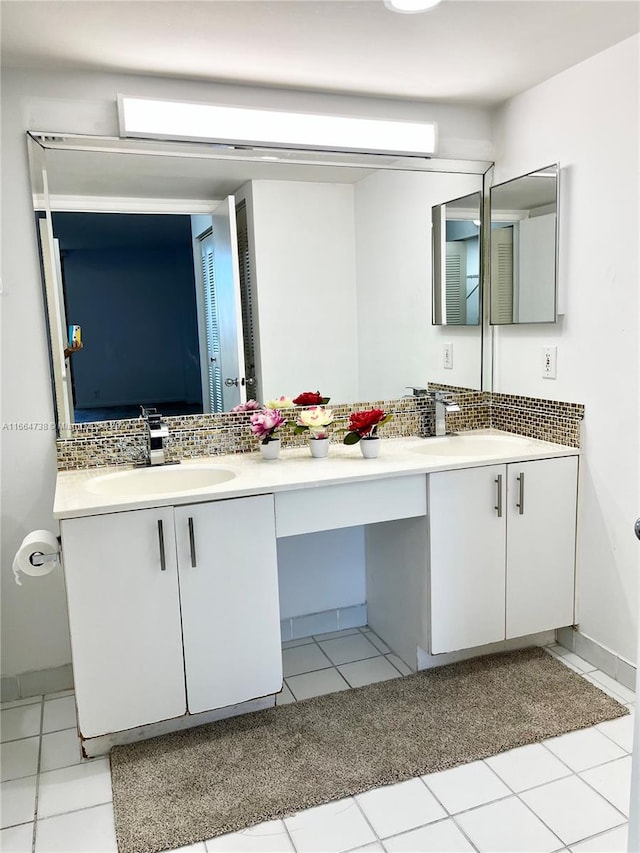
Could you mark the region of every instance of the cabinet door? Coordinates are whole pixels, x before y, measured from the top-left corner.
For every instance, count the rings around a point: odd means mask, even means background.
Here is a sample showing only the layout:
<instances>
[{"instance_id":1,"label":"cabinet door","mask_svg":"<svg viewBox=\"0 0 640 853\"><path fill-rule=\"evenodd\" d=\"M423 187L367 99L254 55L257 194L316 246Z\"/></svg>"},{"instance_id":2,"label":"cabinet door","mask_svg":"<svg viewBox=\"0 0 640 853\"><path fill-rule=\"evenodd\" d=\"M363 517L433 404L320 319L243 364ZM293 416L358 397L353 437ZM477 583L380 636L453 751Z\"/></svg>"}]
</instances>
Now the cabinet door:
<instances>
[{"instance_id":1,"label":"cabinet door","mask_svg":"<svg viewBox=\"0 0 640 853\"><path fill-rule=\"evenodd\" d=\"M574 588L577 478L577 456L508 464L506 637L511 638L573 624L574 618Z\"/></svg>"},{"instance_id":2,"label":"cabinet door","mask_svg":"<svg viewBox=\"0 0 640 853\"><path fill-rule=\"evenodd\" d=\"M505 540L504 493L506 469L504 465L499 465L429 474L430 574L431 606L431 654L478 646L505 639Z\"/></svg>"},{"instance_id":3,"label":"cabinet door","mask_svg":"<svg viewBox=\"0 0 640 853\"><path fill-rule=\"evenodd\" d=\"M188 707L191 713L227 706L280 691L282 684L282 668L274 510L273 495L263 495L231 500L183 506L175 509Z\"/></svg>"},{"instance_id":4,"label":"cabinet door","mask_svg":"<svg viewBox=\"0 0 640 853\"><path fill-rule=\"evenodd\" d=\"M173 513L171 508L134 511L66 520L61 523L74 675L80 731L84 737L91 737L183 715L186 705ZM164 539L164 571L162 560L159 521Z\"/></svg>"}]
</instances>

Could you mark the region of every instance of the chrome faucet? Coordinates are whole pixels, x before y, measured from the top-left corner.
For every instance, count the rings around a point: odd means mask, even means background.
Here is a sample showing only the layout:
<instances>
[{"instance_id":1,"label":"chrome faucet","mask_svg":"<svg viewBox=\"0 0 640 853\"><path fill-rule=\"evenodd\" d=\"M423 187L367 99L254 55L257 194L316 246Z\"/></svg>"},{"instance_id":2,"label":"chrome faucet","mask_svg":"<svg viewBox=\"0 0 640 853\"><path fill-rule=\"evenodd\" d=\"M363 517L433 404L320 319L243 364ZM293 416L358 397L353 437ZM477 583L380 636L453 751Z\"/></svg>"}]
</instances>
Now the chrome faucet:
<instances>
[{"instance_id":1,"label":"chrome faucet","mask_svg":"<svg viewBox=\"0 0 640 853\"><path fill-rule=\"evenodd\" d=\"M141 406L141 415L146 424L148 441L148 465L161 465L165 463L165 453L163 443L163 439L168 437L169 433L167 426L162 420L162 415L153 407L148 408Z\"/></svg>"},{"instance_id":2,"label":"chrome faucet","mask_svg":"<svg viewBox=\"0 0 640 853\"><path fill-rule=\"evenodd\" d=\"M449 412L459 412L461 407L450 398L445 392L439 391L429 393L434 401L435 409L435 436L444 436L447 434L446 425L446 414Z\"/></svg>"}]
</instances>

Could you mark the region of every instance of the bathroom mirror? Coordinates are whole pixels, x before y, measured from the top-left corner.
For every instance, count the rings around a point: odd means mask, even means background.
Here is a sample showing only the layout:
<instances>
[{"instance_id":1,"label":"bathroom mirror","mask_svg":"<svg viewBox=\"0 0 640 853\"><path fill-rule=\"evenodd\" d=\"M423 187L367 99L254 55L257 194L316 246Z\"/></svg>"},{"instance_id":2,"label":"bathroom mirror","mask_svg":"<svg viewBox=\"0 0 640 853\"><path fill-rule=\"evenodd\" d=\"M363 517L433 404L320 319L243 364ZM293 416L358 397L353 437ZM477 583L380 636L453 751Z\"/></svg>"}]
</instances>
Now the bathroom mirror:
<instances>
[{"instance_id":1,"label":"bathroom mirror","mask_svg":"<svg viewBox=\"0 0 640 853\"><path fill-rule=\"evenodd\" d=\"M476 325L480 323L482 248L482 194L478 192L434 206L432 210L432 254L433 260L432 277L433 283L432 304L434 325Z\"/></svg>"},{"instance_id":2,"label":"bathroom mirror","mask_svg":"<svg viewBox=\"0 0 640 853\"><path fill-rule=\"evenodd\" d=\"M267 399L316 389L336 403L402 397L408 387L436 381L481 389L482 326L455 330L456 368L442 371L442 331L431 325L431 210L449 199L478 195L489 163L311 152L246 150L185 143L31 134L29 146L44 154L44 168L31 169L51 336L52 370L59 424L137 416L139 404L156 405L163 414L226 411L248 398ZM69 353L68 329L80 325L83 346Z\"/></svg>"},{"instance_id":3,"label":"bathroom mirror","mask_svg":"<svg viewBox=\"0 0 640 853\"><path fill-rule=\"evenodd\" d=\"M490 188L490 323L495 324L551 323L557 320L557 281L559 166L555 164Z\"/></svg>"}]
</instances>

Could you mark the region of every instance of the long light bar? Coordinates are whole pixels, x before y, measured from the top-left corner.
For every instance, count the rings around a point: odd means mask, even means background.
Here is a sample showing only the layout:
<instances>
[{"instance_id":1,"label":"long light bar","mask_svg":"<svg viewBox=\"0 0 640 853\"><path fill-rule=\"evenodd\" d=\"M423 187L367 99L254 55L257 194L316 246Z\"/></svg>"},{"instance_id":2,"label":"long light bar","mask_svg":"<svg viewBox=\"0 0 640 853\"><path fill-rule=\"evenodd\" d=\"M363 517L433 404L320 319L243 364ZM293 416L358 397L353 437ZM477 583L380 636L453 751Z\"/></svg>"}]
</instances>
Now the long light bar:
<instances>
[{"instance_id":1,"label":"long light bar","mask_svg":"<svg viewBox=\"0 0 640 853\"><path fill-rule=\"evenodd\" d=\"M118 112L121 137L208 141L221 144L367 153L393 154L403 156L428 157L436 153L437 127L435 123L284 112L275 110L258 109L146 99L118 95Z\"/></svg>"}]
</instances>

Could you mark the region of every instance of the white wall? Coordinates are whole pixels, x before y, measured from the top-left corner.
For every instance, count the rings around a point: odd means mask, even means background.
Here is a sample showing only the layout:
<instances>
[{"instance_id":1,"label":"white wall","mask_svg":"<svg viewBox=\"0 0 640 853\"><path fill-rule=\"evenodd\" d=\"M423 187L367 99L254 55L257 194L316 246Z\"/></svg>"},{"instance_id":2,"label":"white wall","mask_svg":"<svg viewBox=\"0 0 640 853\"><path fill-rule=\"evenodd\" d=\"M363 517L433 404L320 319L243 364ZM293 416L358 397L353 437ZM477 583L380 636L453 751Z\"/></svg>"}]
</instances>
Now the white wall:
<instances>
[{"instance_id":1,"label":"white wall","mask_svg":"<svg viewBox=\"0 0 640 853\"><path fill-rule=\"evenodd\" d=\"M558 161L561 167L560 232L560 286L567 314L556 326L497 327L493 390L586 404L578 547L578 614L580 631L630 660L635 660L640 552L631 527L640 510L639 433L639 270L638 247L639 221L639 36L635 36L584 62L509 101L495 116L496 183ZM544 344L558 345L557 380L541 379L541 349Z\"/></svg>"},{"instance_id":2,"label":"white wall","mask_svg":"<svg viewBox=\"0 0 640 853\"><path fill-rule=\"evenodd\" d=\"M355 184L356 252L360 399L393 399L407 393L407 386L426 386L428 380L480 389L481 327L436 327L431 325L432 310L431 207L482 189L482 178L474 175L381 171ZM454 342L454 368L450 370L442 367L442 343Z\"/></svg>"},{"instance_id":3,"label":"white wall","mask_svg":"<svg viewBox=\"0 0 640 853\"><path fill-rule=\"evenodd\" d=\"M357 346L353 190L351 185L308 182L255 180L251 186L255 259L254 270L258 320L262 398L268 400L282 395L294 397L305 391L319 391L334 403L356 400L357 394Z\"/></svg>"},{"instance_id":4,"label":"white wall","mask_svg":"<svg viewBox=\"0 0 640 853\"><path fill-rule=\"evenodd\" d=\"M2 421L41 424L53 421L46 332L32 212L24 131L28 130L117 135L116 93L298 110L397 118L435 120L439 123L440 156L474 159L492 159L489 116L486 110L402 101L395 101L166 79L91 73L37 72L2 69L2 275L4 292L0 299L2 314ZM2 612L2 674L9 675L69 663L70 653L63 583L60 569L42 579L25 578L23 587L14 585L10 562L25 532L42 527L56 528L51 515L56 470L54 432L42 430L10 431L2 430L2 550L1 554Z\"/></svg>"}]
</instances>

